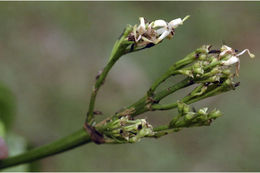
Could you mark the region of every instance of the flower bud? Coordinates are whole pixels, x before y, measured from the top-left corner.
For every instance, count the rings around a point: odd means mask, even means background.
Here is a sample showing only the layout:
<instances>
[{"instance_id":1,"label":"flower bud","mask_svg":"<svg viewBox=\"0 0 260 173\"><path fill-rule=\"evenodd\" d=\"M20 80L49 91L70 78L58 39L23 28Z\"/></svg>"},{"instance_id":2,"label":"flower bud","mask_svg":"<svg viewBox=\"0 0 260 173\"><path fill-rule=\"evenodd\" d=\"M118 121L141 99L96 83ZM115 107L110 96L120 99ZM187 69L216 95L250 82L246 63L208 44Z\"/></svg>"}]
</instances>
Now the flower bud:
<instances>
[{"instance_id":1,"label":"flower bud","mask_svg":"<svg viewBox=\"0 0 260 173\"><path fill-rule=\"evenodd\" d=\"M181 69L176 72L179 72L181 74L194 78L192 71L188 69Z\"/></svg>"},{"instance_id":2,"label":"flower bud","mask_svg":"<svg viewBox=\"0 0 260 173\"><path fill-rule=\"evenodd\" d=\"M185 118L183 119L187 121L192 119L193 117L194 119L195 113L193 112L189 112L183 117Z\"/></svg>"},{"instance_id":3,"label":"flower bud","mask_svg":"<svg viewBox=\"0 0 260 173\"><path fill-rule=\"evenodd\" d=\"M200 74L201 76L204 72L203 67L202 69L202 64L200 63L195 63L193 66L193 70L195 74Z\"/></svg>"},{"instance_id":4,"label":"flower bud","mask_svg":"<svg viewBox=\"0 0 260 173\"><path fill-rule=\"evenodd\" d=\"M222 114L219 110L215 109L211 111L208 116L209 116L210 119L215 119L221 116L222 116Z\"/></svg>"},{"instance_id":5,"label":"flower bud","mask_svg":"<svg viewBox=\"0 0 260 173\"><path fill-rule=\"evenodd\" d=\"M201 60L206 60L207 59L207 55L205 54L200 54L198 59Z\"/></svg>"},{"instance_id":6,"label":"flower bud","mask_svg":"<svg viewBox=\"0 0 260 173\"><path fill-rule=\"evenodd\" d=\"M178 109L178 113L182 116L187 113L188 113L190 109L188 105L182 102L178 101L177 104Z\"/></svg>"},{"instance_id":7,"label":"flower bud","mask_svg":"<svg viewBox=\"0 0 260 173\"><path fill-rule=\"evenodd\" d=\"M207 113L208 108L206 107L198 110L198 114L202 115L206 115Z\"/></svg>"}]
</instances>

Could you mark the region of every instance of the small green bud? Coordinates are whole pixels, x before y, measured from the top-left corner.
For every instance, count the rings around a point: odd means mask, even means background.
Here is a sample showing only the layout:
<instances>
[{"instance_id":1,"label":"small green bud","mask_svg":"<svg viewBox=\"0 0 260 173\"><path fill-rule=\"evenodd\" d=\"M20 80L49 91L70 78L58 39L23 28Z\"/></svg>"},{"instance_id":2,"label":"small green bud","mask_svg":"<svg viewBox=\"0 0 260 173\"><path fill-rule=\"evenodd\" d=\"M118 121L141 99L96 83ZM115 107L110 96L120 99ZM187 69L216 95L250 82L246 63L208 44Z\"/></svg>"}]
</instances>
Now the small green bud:
<instances>
[{"instance_id":1,"label":"small green bud","mask_svg":"<svg viewBox=\"0 0 260 173\"><path fill-rule=\"evenodd\" d=\"M208 54L210 45L204 45L202 46L196 50L196 53L207 54Z\"/></svg>"},{"instance_id":2,"label":"small green bud","mask_svg":"<svg viewBox=\"0 0 260 173\"><path fill-rule=\"evenodd\" d=\"M206 60L207 59L207 55L205 54L200 54L199 56L199 60Z\"/></svg>"},{"instance_id":3,"label":"small green bud","mask_svg":"<svg viewBox=\"0 0 260 173\"><path fill-rule=\"evenodd\" d=\"M230 75L231 74L231 70L230 69L226 69L221 72L225 75Z\"/></svg>"},{"instance_id":4,"label":"small green bud","mask_svg":"<svg viewBox=\"0 0 260 173\"><path fill-rule=\"evenodd\" d=\"M193 78L194 77L192 71L188 69L183 69L176 71L179 72L179 73Z\"/></svg>"},{"instance_id":5,"label":"small green bud","mask_svg":"<svg viewBox=\"0 0 260 173\"><path fill-rule=\"evenodd\" d=\"M202 115L206 115L207 113L208 108L206 107L204 108L202 108L198 110L198 114Z\"/></svg>"},{"instance_id":6,"label":"small green bud","mask_svg":"<svg viewBox=\"0 0 260 173\"><path fill-rule=\"evenodd\" d=\"M179 120L175 123L175 127L184 127L186 124L187 123L183 120Z\"/></svg>"},{"instance_id":7,"label":"small green bud","mask_svg":"<svg viewBox=\"0 0 260 173\"><path fill-rule=\"evenodd\" d=\"M204 74L204 71L202 67L194 67L193 69L194 73L202 75Z\"/></svg>"},{"instance_id":8,"label":"small green bud","mask_svg":"<svg viewBox=\"0 0 260 173\"><path fill-rule=\"evenodd\" d=\"M200 123L204 124L205 121L208 121L208 114L199 114L201 115L196 118L196 119L198 123Z\"/></svg>"},{"instance_id":9,"label":"small green bud","mask_svg":"<svg viewBox=\"0 0 260 173\"><path fill-rule=\"evenodd\" d=\"M203 94L204 92L205 94L205 90L206 91L208 87L203 85L200 90L196 92L192 92L191 95L194 96L198 96Z\"/></svg>"},{"instance_id":10,"label":"small green bud","mask_svg":"<svg viewBox=\"0 0 260 173\"><path fill-rule=\"evenodd\" d=\"M222 85L224 88L224 90L229 90L234 88L233 83L231 80L232 79L228 79L224 81Z\"/></svg>"},{"instance_id":11,"label":"small green bud","mask_svg":"<svg viewBox=\"0 0 260 173\"><path fill-rule=\"evenodd\" d=\"M227 55L222 56L220 60L225 61L229 60L233 55L229 54L225 54Z\"/></svg>"},{"instance_id":12,"label":"small green bud","mask_svg":"<svg viewBox=\"0 0 260 173\"><path fill-rule=\"evenodd\" d=\"M210 63L210 65L214 64L219 61L216 57L212 57Z\"/></svg>"},{"instance_id":13,"label":"small green bud","mask_svg":"<svg viewBox=\"0 0 260 173\"><path fill-rule=\"evenodd\" d=\"M184 120L192 120L190 119L194 118L195 113L193 112L189 112L184 116Z\"/></svg>"},{"instance_id":14,"label":"small green bud","mask_svg":"<svg viewBox=\"0 0 260 173\"><path fill-rule=\"evenodd\" d=\"M151 130L153 129L149 127L145 127L143 128L139 131L138 136L141 137L150 136L154 134L153 130Z\"/></svg>"},{"instance_id":15,"label":"small green bud","mask_svg":"<svg viewBox=\"0 0 260 173\"><path fill-rule=\"evenodd\" d=\"M187 113L189 112L190 108L188 105L182 102L178 101L177 105L178 109L178 114L179 112L180 116L182 116Z\"/></svg>"},{"instance_id":16,"label":"small green bud","mask_svg":"<svg viewBox=\"0 0 260 173\"><path fill-rule=\"evenodd\" d=\"M214 75L221 72L221 69L218 67L214 67L209 73L210 75Z\"/></svg>"},{"instance_id":17,"label":"small green bud","mask_svg":"<svg viewBox=\"0 0 260 173\"><path fill-rule=\"evenodd\" d=\"M222 114L219 110L215 109L211 111L208 116L209 116L210 119L215 119L221 116L222 116Z\"/></svg>"},{"instance_id":18,"label":"small green bud","mask_svg":"<svg viewBox=\"0 0 260 173\"><path fill-rule=\"evenodd\" d=\"M215 82L220 80L220 77L215 75L215 76L210 77L205 81L210 82Z\"/></svg>"},{"instance_id":19,"label":"small green bud","mask_svg":"<svg viewBox=\"0 0 260 173\"><path fill-rule=\"evenodd\" d=\"M177 116L174 116L172 120L170 121L170 125L171 127L175 126L175 124L179 119L181 117Z\"/></svg>"}]
</instances>

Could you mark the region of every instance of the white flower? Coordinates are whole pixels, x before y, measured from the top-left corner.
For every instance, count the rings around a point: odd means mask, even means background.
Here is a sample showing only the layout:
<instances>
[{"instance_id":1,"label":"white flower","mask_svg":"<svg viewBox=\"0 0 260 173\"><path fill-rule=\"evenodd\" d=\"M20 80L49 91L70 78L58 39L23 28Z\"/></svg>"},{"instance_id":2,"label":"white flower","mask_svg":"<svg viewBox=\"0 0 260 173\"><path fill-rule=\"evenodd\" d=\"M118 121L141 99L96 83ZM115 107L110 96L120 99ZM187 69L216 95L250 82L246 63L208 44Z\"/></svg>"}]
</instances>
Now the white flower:
<instances>
[{"instance_id":1,"label":"white flower","mask_svg":"<svg viewBox=\"0 0 260 173\"><path fill-rule=\"evenodd\" d=\"M222 64L226 66L230 66L231 65L236 64L236 75L238 76L240 68L240 61L239 56L243 55L246 51L250 57L253 58L255 57L255 55L251 53L250 52L247 48L239 53L235 53L237 52L233 49L225 45L223 45L220 50L221 51L219 55L220 58L223 58L226 60L222 60ZM227 59L224 58L229 58Z\"/></svg>"},{"instance_id":2,"label":"white flower","mask_svg":"<svg viewBox=\"0 0 260 173\"><path fill-rule=\"evenodd\" d=\"M187 15L184 19L178 18L173 20L168 23L163 20L158 20L154 21L153 25L150 26L154 29L156 29L156 33L157 33L159 37L158 39L153 42L156 44L157 44L167 37L171 39L174 33L174 28L175 30L178 26L184 24L182 23L190 17L188 16Z\"/></svg>"},{"instance_id":3,"label":"white flower","mask_svg":"<svg viewBox=\"0 0 260 173\"><path fill-rule=\"evenodd\" d=\"M142 17L139 18L140 22L139 27L135 26L132 34L134 37L135 42L140 46L146 45L150 43L157 44L167 37L168 39L172 38L174 34L174 28L175 30L178 26L183 24L183 22L190 16L186 16L184 19L178 18L173 20L168 23L166 21L159 19L160 20L156 20L150 23L146 23L144 18Z\"/></svg>"}]
</instances>

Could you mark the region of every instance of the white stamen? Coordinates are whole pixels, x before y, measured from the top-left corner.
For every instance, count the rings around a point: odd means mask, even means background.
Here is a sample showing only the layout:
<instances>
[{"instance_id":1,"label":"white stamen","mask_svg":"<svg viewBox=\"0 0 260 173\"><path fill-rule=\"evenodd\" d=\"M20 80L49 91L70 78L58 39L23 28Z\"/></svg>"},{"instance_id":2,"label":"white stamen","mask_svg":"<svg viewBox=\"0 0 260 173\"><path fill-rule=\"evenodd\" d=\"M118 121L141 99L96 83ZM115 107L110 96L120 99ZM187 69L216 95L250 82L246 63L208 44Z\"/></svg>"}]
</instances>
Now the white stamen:
<instances>
[{"instance_id":1,"label":"white stamen","mask_svg":"<svg viewBox=\"0 0 260 173\"><path fill-rule=\"evenodd\" d=\"M244 50L236 55L236 56L240 56L244 54L246 51L248 54L251 58L255 58L255 55L251 53L250 53L249 49L246 49Z\"/></svg>"}]
</instances>

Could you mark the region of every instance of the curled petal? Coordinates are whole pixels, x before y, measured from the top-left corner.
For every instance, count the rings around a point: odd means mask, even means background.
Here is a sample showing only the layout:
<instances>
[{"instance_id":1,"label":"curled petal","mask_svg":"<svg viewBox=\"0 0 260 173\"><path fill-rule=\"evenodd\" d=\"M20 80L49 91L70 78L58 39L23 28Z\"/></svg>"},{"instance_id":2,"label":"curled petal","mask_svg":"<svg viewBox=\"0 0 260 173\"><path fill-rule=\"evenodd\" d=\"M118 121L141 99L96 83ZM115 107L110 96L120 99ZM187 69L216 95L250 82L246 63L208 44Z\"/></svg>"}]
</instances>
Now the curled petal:
<instances>
[{"instance_id":1,"label":"curled petal","mask_svg":"<svg viewBox=\"0 0 260 173\"><path fill-rule=\"evenodd\" d=\"M175 19L170 22L169 21L169 26L172 28L177 28L178 26L183 24L183 22L181 18L176 18L178 19Z\"/></svg>"},{"instance_id":2,"label":"curled petal","mask_svg":"<svg viewBox=\"0 0 260 173\"><path fill-rule=\"evenodd\" d=\"M160 37L156 40L155 44L159 43L161 41L169 35L171 31L166 30L166 31L162 33Z\"/></svg>"},{"instance_id":3,"label":"curled petal","mask_svg":"<svg viewBox=\"0 0 260 173\"><path fill-rule=\"evenodd\" d=\"M167 22L166 22L163 20L155 20L152 27L156 29L157 28L167 28Z\"/></svg>"},{"instance_id":4,"label":"curled petal","mask_svg":"<svg viewBox=\"0 0 260 173\"><path fill-rule=\"evenodd\" d=\"M139 20L140 20L140 24L137 29L137 31L140 33L138 34L142 34L145 33L146 29L145 30L146 25L145 27L145 21L143 17L140 17Z\"/></svg>"},{"instance_id":5,"label":"curled petal","mask_svg":"<svg viewBox=\"0 0 260 173\"><path fill-rule=\"evenodd\" d=\"M228 66L239 62L240 61L238 57L234 56L230 56L232 57L227 60L223 61L222 60L223 65L224 65Z\"/></svg>"},{"instance_id":6,"label":"curled petal","mask_svg":"<svg viewBox=\"0 0 260 173\"><path fill-rule=\"evenodd\" d=\"M179 18L175 19L170 22L169 22L168 26L175 29L176 28L181 25L182 25L184 21L188 19L190 16L189 15L183 18L184 19Z\"/></svg>"},{"instance_id":7,"label":"curled petal","mask_svg":"<svg viewBox=\"0 0 260 173\"><path fill-rule=\"evenodd\" d=\"M159 28L161 29L157 29L156 32L159 36L160 35L166 31L167 31L167 28Z\"/></svg>"}]
</instances>

